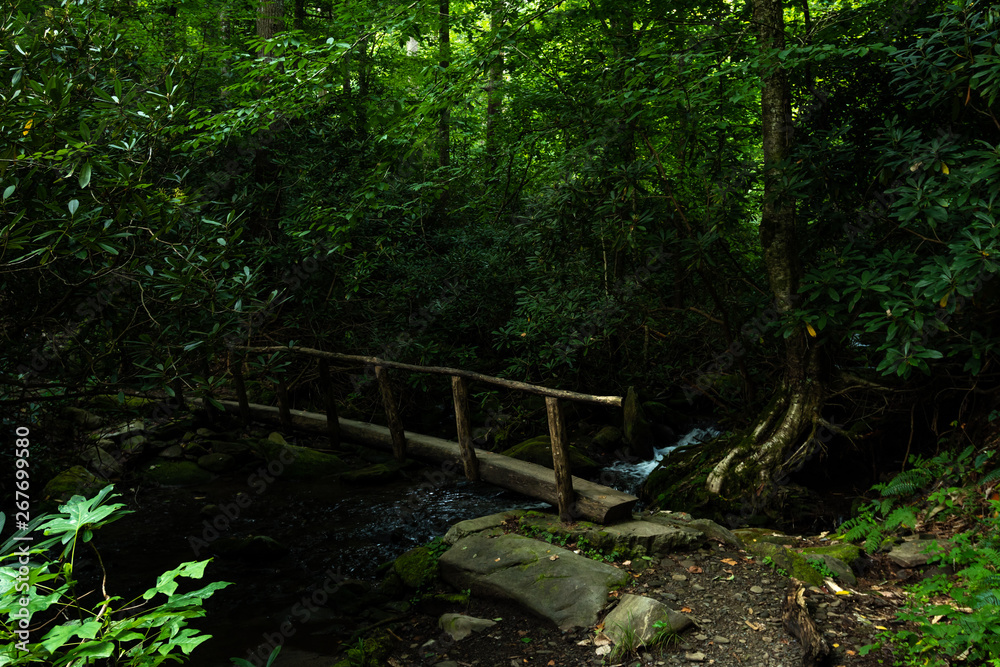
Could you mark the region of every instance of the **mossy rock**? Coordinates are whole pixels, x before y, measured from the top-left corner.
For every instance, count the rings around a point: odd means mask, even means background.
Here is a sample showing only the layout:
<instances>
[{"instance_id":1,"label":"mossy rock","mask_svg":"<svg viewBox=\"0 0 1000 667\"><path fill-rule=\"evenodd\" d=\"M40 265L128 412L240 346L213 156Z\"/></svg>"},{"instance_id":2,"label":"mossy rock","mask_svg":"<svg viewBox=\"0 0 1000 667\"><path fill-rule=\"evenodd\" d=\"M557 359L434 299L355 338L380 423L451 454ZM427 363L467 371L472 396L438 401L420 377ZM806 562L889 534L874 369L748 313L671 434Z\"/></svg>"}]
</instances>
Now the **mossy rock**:
<instances>
[{"instance_id":1,"label":"mossy rock","mask_svg":"<svg viewBox=\"0 0 1000 667\"><path fill-rule=\"evenodd\" d=\"M553 469L551 446L551 440L549 436L539 436L525 441L503 452L503 455L519 460L530 462ZM597 463L574 447L570 445L569 450L570 466L573 474L580 476L587 476L594 473L599 469Z\"/></svg>"},{"instance_id":2,"label":"mossy rock","mask_svg":"<svg viewBox=\"0 0 1000 667\"><path fill-rule=\"evenodd\" d=\"M613 426L605 426L594 435L592 439L592 445L599 450L609 452L620 446L623 441L623 436L621 430Z\"/></svg>"},{"instance_id":3,"label":"mossy rock","mask_svg":"<svg viewBox=\"0 0 1000 667\"><path fill-rule=\"evenodd\" d=\"M781 545L790 546L794 545L798 543L798 539L784 534L769 528L742 528L731 531L745 543L749 551L751 544L764 542Z\"/></svg>"},{"instance_id":4,"label":"mossy rock","mask_svg":"<svg viewBox=\"0 0 1000 667\"><path fill-rule=\"evenodd\" d=\"M145 475L152 481L162 486L189 486L207 483L212 480L215 476L191 461L160 460L146 468Z\"/></svg>"},{"instance_id":5,"label":"mossy rock","mask_svg":"<svg viewBox=\"0 0 1000 667\"><path fill-rule=\"evenodd\" d=\"M335 663L332 667L382 667L393 650L394 640L386 633L380 633L371 637L361 640L361 644L349 649L346 658Z\"/></svg>"},{"instance_id":6,"label":"mossy rock","mask_svg":"<svg viewBox=\"0 0 1000 667\"><path fill-rule=\"evenodd\" d=\"M393 569L405 586L418 589L425 587L438 577L438 561L426 546L421 546L407 551L396 559L393 565Z\"/></svg>"},{"instance_id":7,"label":"mossy rock","mask_svg":"<svg viewBox=\"0 0 1000 667\"><path fill-rule=\"evenodd\" d=\"M230 470L235 466L235 458L229 454L213 453L200 456L197 462L198 466L216 474L220 474Z\"/></svg>"},{"instance_id":8,"label":"mossy rock","mask_svg":"<svg viewBox=\"0 0 1000 667\"><path fill-rule=\"evenodd\" d=\"M792 577L812 586L822 586L824 582L824 577L817 569L810 565L808 560L801 554L791 550L780 544L759 540L755 542L743 537L747 550L762 562L768 562L780 575Z\"/></svg>"},{"instance_id":9,"label":"mossy rock","mask_svg":"<svg viewBox=\"0 0 1000 667\"><path fill-rule=\"evenodd\" d=\"M372 465L361 469L348 472L343 474L341 479L346 482L356 484L375 484L393 479L398 477L403 465L394 461L389 463L384 463Z\"/></svg>"},{"instance_id":10,"label":"mossy rock","mask_svg":"<svg viewBox=\"0 0 1000 667\"><path fill-rule=\"evenodd\" d=\"M860 557L861 551L859 547L853 544L847 543L837 543L816 547L809 547L801 549L801 553L808 556L813 554L824 555L828 555L841 561L849 565L853 565L856 560Z\"/></svg>"},{"instance_id":11,"label":"mossy rock","mask_svg":"<svg viewBox=\"0 0 1000 667\"><path fill-rule=\"evenodd\" d=\"M43 511L51 511L59 505L68 501L75 495L91 496L105 486L107 482L99 478L82 466L76 465L60 473L46 484L42 491L43 503Z\"/></svg>"},{"instance_id":12,"label":"mossy rock","mask_svg":"<svg viewBox=\"0 0 1000 667\"><path fill-rule=\"evenodd\" d=\"M255 449L266 460L281 463L281 472L274 475L286 479L312 479L334 475L339 475L345 470L346 465L339 457L314 450L309 448L292 445L280 445L268 439L262 439Z\"/></svg>"}]
</instances>

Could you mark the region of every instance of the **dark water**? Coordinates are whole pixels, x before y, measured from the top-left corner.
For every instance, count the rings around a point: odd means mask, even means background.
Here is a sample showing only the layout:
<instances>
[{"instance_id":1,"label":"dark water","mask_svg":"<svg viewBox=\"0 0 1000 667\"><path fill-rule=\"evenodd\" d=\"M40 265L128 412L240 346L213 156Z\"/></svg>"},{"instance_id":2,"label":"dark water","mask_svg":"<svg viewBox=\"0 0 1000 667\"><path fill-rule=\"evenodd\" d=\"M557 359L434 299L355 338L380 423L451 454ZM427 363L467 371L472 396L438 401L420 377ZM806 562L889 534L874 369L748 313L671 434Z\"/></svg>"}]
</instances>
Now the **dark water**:
<instances>
[{"instance_id":1,"label":"dark water","mask_svg":"<svg viewBox=\"0 0 1000 667\"><path fill-rule=\"evenodd\" d=\"M194 652L190 665L230 665L229 657L245 657L248 650L266 643L289 617L293 623L285 645L332 656L340 649L339 643L363 622L338 619L333 611L314 612L318 602L344 578L372 582L381 578L377 566L443 533L458 521L516 508L545 507L536 501L495 487L445 475L431 468L408 479L372 487L347 486L328 481L291 482L278 479L268 486L221 479L202 487L118 489L134 513L101 529L96 539L108 573L108 592L130 599L153 586L158 575L184 562L212 558L212 545L216 537L266 535L289 549L284 556L254 560L214 558L198 587L209 581L230 581L236 584L218 592L206 602L207 617L192 624L214 636ZM227 508L231 520L218 520L219 531L200 512L208 503ZM236 503L241 492L244 506Z\"/></svg>"}]
</instances>

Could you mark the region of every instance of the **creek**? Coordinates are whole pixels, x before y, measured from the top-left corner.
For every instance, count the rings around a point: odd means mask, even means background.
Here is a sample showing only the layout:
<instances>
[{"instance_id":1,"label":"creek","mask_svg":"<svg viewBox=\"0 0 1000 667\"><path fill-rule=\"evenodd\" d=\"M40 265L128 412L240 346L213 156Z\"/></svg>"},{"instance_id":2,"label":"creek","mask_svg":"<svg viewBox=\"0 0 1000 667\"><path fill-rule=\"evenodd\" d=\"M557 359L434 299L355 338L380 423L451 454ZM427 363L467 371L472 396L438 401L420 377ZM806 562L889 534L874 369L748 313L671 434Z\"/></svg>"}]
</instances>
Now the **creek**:
<instances>
[{"instance_id":1,"label":"creek","mask_svg":"<svg viewBox=\"0 0 1000 667\"><path fill-rule=\"evenodd\" d=\"M246 474L222 477L203 485L178 488L143 485L117 489L134 512L103 528L95 538L108 572L108 593L131 599L153 585L158 575L185 562L213 557L215 548L225 541L256 535L270 537L285 547L284 553L242 558L214 557L198 587L210 581L234 582L205 602L206 617L191 624L214 636L193 653L193 666L220 667L275 638L284 620L291 618L292 626L284 638L286 658L275 666L310 664L286 659L295 650L332 657L355 630L383 619L377 609L351 614L338 613L334 590L346 580L358 596L382 577L377 567L447 531L456 522L512 509L547 508L546 504L485 484L473 483L430 466L408 473L401 479L370 486L352 486L329 480L293 481L277 479L266 485ZM634 491L661 458L677 447L697 442L715 431L699 427L672 444L656 449L657 460L615 464L607 469L621 490ZM223 513L205 514L206 505L216 505ZM315 610L307 615L294 613L305 608Z\"/></svg>"}]
</instances>

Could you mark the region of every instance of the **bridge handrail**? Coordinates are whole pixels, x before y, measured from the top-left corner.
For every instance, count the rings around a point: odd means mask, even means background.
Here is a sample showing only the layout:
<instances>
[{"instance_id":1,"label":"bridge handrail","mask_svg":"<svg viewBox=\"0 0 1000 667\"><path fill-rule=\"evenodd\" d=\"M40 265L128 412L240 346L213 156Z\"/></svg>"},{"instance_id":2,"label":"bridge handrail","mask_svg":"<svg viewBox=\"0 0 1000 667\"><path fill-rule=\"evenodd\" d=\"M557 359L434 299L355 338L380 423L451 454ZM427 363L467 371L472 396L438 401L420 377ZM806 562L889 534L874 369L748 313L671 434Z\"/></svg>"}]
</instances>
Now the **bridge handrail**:
<instances>
[{"instance_id":1,"label":"bridge handrail","mask_svg":"<svg viewBox=\"0 0 1000 667\"><path fill-rule=\"evenodd\" d=\"M266 353L284 351L290 351L314 357L353 362L375 366L459 377L493 384L534 394L569 400L621 407L624 398L620 396L601 396L545 387L450 367L432 366L423 366L391 361L369 356L353 355L324 351L313 348L297 346L237 346L233 349L249 352Z\"/></svg>"}]
</instances>

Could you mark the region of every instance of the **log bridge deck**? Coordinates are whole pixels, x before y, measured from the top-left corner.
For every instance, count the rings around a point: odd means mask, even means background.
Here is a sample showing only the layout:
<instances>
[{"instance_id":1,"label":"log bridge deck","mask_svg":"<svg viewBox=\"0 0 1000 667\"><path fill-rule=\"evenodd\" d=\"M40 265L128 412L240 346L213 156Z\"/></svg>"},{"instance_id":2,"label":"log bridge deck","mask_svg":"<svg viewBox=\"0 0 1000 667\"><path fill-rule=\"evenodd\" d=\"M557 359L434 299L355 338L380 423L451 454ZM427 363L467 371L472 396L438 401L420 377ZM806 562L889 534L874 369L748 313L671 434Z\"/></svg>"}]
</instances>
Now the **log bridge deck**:
<instances>
[{"instance_id":1,"label":"log bridge deck","mask_svg":"<svg viewBox=\"0 0 1000 667\"><path fill-rule=\"evenodd\" d=\"M543 466L519 460L497 453L477 449L475 453L478 460L481 481L547 502L558 506L556 482L553 470ZM569 512L574 517L605 524L631 520L636 497L596 483L573 476L571 483L576 496ZM407 452L415 458L432 461L453 462L458 470L462 470L462 454L458 442L412 432L405 431ZM392 451L392 435L387 427L369 423L339 418L340 433L344 440L366 445L386 451ZM290 410L293 429L323 435L327 433L327 420L324 414L298 410ZM269 423L281 424L279 408L256 404L249 404L253 420ZM227 412L239 413L239 403L230 401L219 401Z\"/></svg>"},{"instance_id":2,"label":"log bridge deck","mask_svg":"<svg viewBox=\"0 0 1000 667\"><path fill-rule=\"evenodd\" d=\"M248 353L288 353L318 359L320 378L325 396L326 415L291 409L287 384L278 382L278 407L249 403L243 375L244 358L230 357L230 370L239 401L214 401L228 411L238 413L245 424L254 419L279 423L285 427L328 435L335 448L343 438L390 451L401 462L408 455L435 461L450 461L461 465L467 478L474 481L482 481L557 505L563 522L585 519L601 523L613 523L631 519L631 512L638 501L637 497L570 475L569 445L559 400L569 400L621 407L624 401L621 396L595 396L508 380L454 368L417 366L368 357L341 354L302 347L239 347L235 349ZM552 450L553 469L475 448L472 443L467 383L469 379L545 396ZM456 442L403 430L388 375L390 368L451 376L458 438ZM389 427L339 418L333 396L329 360L359 363L374 367Z\"/></svg>"}]
</instances>

